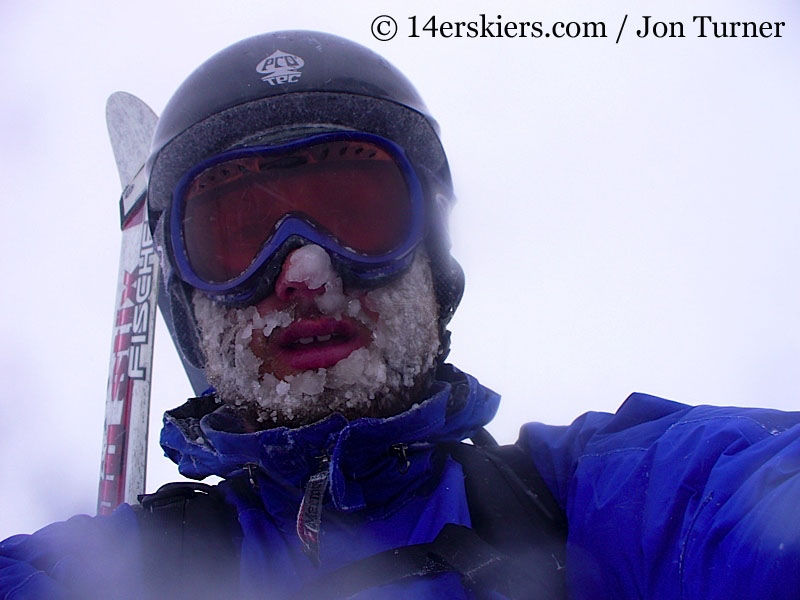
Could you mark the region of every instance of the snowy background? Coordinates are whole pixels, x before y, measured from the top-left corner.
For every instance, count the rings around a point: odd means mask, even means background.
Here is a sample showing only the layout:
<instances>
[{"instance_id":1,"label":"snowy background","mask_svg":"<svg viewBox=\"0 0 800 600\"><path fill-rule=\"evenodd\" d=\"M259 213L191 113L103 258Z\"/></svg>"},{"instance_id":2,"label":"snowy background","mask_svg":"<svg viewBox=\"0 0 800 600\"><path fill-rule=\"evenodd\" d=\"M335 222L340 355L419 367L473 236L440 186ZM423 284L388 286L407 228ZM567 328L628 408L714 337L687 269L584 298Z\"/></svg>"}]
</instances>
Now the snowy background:
<instances>
[{"instance_id":1,"label":"snowy background","mask_svg":"<svg viewBox=\"0 0 800 600\"><path fill-rule=\"evenodd\" d=\"M634 390L688 402L798 408L800 343L800 203L797 192L800 131L800 5L794 0L699 0L691 2L594 1L438 2L353 1L330 3L251 1L26 2L7 0L0 4L0 153L3 216L0 372L2 383L0 430L0 536L32 531L53 520L95 510L119 246L118 209L119 182L104 126L106 96L119 88L137 94L159 113L176 87L203 59L240 38L277 28L319 29L349 37L382 53L413 80L440 122L460 198L454 217L455 252L469 277L465 299L453 322L453 362L505 396L491 431L503 441L513 441L520 423L533 419L564 425L586 410L614 410ZM508 21L607 21L608 39L408 39L409 18L472 21L482 13ZM177 476L174 467L161 455L156 442L160 414L191 395L170 342L161 329L156 351L149 489ZM782 39L696 39L690 17L705 14L727 21L785 21ZM636 39L634 32L641 15L688 24L684 39ZM378 42L369 33L373 18L393 14L402 29L394 41ZM613 43L624 14L630 15L620 44Z\"/></svg>"}]
</instances>

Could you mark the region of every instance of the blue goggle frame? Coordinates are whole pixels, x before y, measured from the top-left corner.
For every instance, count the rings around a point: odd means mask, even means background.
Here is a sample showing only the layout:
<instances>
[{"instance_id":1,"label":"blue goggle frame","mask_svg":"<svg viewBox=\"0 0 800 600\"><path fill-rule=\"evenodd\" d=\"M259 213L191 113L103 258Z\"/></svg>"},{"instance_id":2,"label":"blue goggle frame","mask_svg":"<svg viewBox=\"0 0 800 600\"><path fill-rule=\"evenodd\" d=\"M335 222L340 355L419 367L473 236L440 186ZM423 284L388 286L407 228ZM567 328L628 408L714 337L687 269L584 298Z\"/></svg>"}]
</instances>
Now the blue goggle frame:
<instances>
[{"instance_id":1,"label":"blue goggle frame","mask_svg":"<svg viewBox=\"0 0 800 600\"><path fill-rule=\"evenodd\" d=\"M175 187L169 218L168 232L174 265L178 275L185 283L223 302L233 304L245 304L265 295L265 287L271 290L283 261L290 250L308 243L319 245L329 253L336 269L347 281L366 286L375 286L406 269L413 258L413 251L424 237L425 212L424 193L420 179L402 148L390 140L374 134L348 131L319 134L281 144L244 147L227 151L204 160L185 174ZM238 275L224 282L209 281L198 275L192 267L183 237L184 199L191 183L203 171L226 161L258 155L263 156L279 155L314 145L340 141L370 143L378 146L390 155L399 169L408 187L411 216L410 227L404 241L388 252L378 255L368 255L344 246L329 234L301 216L289 213L280 220L248 267Z\"/></svg>"}]
</instances>

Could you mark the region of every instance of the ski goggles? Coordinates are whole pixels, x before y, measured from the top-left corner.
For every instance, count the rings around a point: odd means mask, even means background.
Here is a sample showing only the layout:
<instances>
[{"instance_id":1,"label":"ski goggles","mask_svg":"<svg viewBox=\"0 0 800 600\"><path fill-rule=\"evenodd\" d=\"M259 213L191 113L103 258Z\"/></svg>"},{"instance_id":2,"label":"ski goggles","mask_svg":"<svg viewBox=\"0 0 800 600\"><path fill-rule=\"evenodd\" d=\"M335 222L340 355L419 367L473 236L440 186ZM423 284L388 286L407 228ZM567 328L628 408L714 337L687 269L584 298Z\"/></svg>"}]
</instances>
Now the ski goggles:
<instances>
[{"instance_id":1,"label":"ski goggles","mask_svg":"<svg viewBox=\"0 0 800 600\"><path fill-rule=\"evenodd\" d=\"M174 192L170 218L170 239L178 275L188 284L211 295L227 296L231 301L241 300L261 284L270 262L282 261L289 248L312 242L326 249L334 262L350 276L369 284L404 270L423 235L424 212L422 184L402 149L391 141L375 135L355 132L337 132L317 135L279 145L246 147L225 152L202 162L183 176Z\"/></svg>"}]
</instances>

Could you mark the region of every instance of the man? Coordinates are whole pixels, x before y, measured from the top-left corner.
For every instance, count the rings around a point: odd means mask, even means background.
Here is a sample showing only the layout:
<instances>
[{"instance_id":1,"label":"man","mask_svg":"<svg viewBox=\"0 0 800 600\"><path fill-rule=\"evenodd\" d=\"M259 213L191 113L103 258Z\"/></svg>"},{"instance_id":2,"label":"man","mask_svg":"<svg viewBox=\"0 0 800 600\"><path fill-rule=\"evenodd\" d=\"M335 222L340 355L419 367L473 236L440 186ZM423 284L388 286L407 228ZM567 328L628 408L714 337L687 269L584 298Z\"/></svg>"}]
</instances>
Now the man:
<instances>
[{"instance_id":1,"label":"man","mask_svg":"<svg viewBox=\"0 0 800 600\"><path fill-rule=\"evenodd\" d=\"M226 480L215 488L171 488L143 500L143 508L122 506L109 518L78 517L28 536L16 536L0 545L0 587L8 598L116 597L599 598L795 598L800 576L800 537L793 510L800 495L800 416L766 410L689 407L643 395L632 395L615 415L589 413L567 428L527 424L513 453L464 448L461 439L484 440L481 429L493 416L499 397L444 361L450 344L446 326L461 297L464 277L449 252L447 217L453 197L447 161L434 123L412 85L381 58L350 42L320 33L284 32L247 39L212 57L182 84L160 118L148 166L148 212L161 255L175 340L188 363L203 369L213 390L166 414L161 446L184 474L199 480L213 473Z\"/></svg>"}]
</instances>

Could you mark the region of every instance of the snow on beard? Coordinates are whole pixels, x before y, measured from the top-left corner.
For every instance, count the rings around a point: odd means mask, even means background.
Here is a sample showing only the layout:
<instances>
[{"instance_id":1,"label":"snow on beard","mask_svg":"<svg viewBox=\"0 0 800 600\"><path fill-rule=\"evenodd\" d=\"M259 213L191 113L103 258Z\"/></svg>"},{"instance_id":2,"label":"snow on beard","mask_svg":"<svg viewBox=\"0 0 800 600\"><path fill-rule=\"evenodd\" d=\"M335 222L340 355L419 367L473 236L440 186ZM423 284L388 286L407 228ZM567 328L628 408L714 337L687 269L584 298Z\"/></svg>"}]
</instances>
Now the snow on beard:
<instances>
[{"instance_id":1,"label":"snow on beard","mask_svg":"<svg viewBox=\"0 0 800 600\"><path fill-rule=\"evenodd\" d=\"M390 283L362 295L344 292L341 280L333 269L327 252L315 245L306 245L292 253L283 268L289 281L306 283L311 290L325 285L325 292L314 299L320 314L337 318L349 316L366 325L372 331L372 340L367 346L356 350L330 368L305 371L281 379L270 373L261 373L262 360L253 353L250 346L254 334L268 336L278 328L290 325L295 317L294 305L262 315L252 306L241 309L225 308L197 291L192 298L199 325L204 353L207 358L206 375L221 400L230 406L240 407L258 422L250 424L258 428L282 425L297 427L317 421L337 411L351 419L363 416L387 416L401 412L417 401L432 374L439 348L438 314L429 262L424 252L419 251L408 271Z\"/></svg>"}]
</instances>

